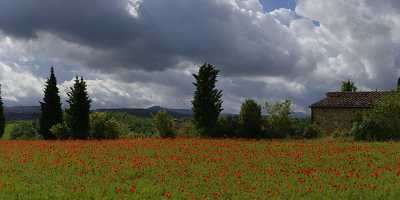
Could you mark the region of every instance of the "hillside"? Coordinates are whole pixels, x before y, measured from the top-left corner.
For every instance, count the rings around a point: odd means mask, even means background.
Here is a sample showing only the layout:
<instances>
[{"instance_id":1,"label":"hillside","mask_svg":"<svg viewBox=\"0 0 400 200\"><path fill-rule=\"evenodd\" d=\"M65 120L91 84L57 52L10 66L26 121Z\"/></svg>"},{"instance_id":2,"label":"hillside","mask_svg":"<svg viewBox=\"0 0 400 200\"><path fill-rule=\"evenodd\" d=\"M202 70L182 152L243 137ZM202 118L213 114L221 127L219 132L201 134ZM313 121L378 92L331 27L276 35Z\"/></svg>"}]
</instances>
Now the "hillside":
<instances>
[{"instance_id":1,"label":"hillside","mask_svg":"<svg viewBox=\"0 0 400 200\"><path fill-rule=\"evenodd\" d=\"M155 114L161 110L165 110L172 116L176 118L180 118L191 117L193 114L191 110L187 109L173 109L165 108L157 106L152 106L154 107L146 108L120 108L100 109L93 110L96 112L122 112L141 117L150 117L154 114Z\"/></svg>"},{"instance_id":2,"label":"hillside","mask_svg":"<svg viewBox=\"0 0 400 200\"><path fill-rule=\"evenodd\" d=\"M8 121L23 120L31 120L38 119L40 115L40 107L38 106L17 106L13 107L6 107L4 108L5 112L5 116Z\"/></svg>"}]
</instances>

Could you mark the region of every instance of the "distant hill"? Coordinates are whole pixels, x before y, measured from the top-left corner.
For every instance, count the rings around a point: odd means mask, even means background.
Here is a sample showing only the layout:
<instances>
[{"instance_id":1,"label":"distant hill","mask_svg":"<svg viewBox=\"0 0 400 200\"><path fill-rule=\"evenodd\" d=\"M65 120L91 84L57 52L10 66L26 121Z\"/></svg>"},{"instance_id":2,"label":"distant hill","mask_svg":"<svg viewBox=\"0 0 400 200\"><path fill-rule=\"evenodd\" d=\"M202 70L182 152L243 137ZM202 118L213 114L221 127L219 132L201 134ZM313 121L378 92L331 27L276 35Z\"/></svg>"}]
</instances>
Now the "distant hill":
<instances>
[{"instance_id":1,"label":"distant hill","mask_svg":"<svg viewBox=\"0 0 400 200\"><path fill-rule=\"evenodd\" d=\"M158 112L162 110L166 110L170 115L176 118L180 118L191 117L193 114L191 110L187 109L173 109L165 108L158 106L152 106L154 107L146 108L121 108L101 109L97 109L93 111L98 112L122 112L141 117L150 117Z\"/></svg>"},{"instance_id":2,"label":"distant hill","mask_svg":"<svg viewBox=\"0 0 400 200\"><path fill-rule=\"evenodd\" d=\"M301 112L293 112L292 115L294 118L298 118L303 119L311 117L306 113L302 112Z\"/></svg>"},{"instance_id":3,"label":"distant hill","mask_svg":"<svg viewBox=\"0 0 400 200\"><path fill-rule=\"evenodd\" d=\"M4 108L5 116L7 121L24 120L31 120L38 119L40 116L40 106L17 106L13 107L6 107Z\"/></svg>"}]
</instances>

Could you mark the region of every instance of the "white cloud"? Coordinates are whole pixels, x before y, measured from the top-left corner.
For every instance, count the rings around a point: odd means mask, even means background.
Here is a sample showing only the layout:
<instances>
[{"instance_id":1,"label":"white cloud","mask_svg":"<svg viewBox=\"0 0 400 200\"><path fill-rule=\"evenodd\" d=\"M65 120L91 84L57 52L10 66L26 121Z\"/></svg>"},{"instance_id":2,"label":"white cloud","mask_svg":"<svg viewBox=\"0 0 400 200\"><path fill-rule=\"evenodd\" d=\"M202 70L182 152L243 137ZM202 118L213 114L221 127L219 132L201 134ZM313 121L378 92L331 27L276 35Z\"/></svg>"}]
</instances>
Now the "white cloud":
<instances>
[{"instance_id":1,"label":"white cloud","mask_svg":"<svg viewBox=\"0 0 400 200\"><path fill-rule=\"evenodd\" d=\"M2 86L2 97L7 101L11 101L17 104L24 105L22 104L27 103L26 99L34 100L38 100L37 98L42 91L42 87L44 80L40 78L36 77L28 71L22 70L21 67L16 64L11 65L5 64L0 62L0 82Z\"/></svg>"},{"instance_id":2,"label":"white cloud","mask_svg":"<svg viewBox=\"0 0 400 200\"><path fill-rule=\"evenodd\" d=\"M280 9L269 12L264 12L258 0L148 0L144 1L130 0L119 0L115 2L97 0L92 10L94 15L102 13L101 19L88 17L83 20L72 21L61 16L55 11L48 14L55 16L53 21L36 19L40 26L35 27L33 21L17 18L30 25L26 27L12 29L7 22L3 27L0 18L0 29L4 29L4 35L0 37L0 60L2 73L9 69L12 78L0 75L0 80L16 80L20 78L27 79L28 83L19 83L15 86L29 92L24 93L15 88L9 88L9 99L20 99L41 91L38 86L33 87L35 81L42 81L47 74L48 66L55 65L65 88L70 83L71 77L77 74L86 76L90 92L97 106L145 107L155 105L178 107L189 107L193 88L191 73L195 72L194 66L206 61L216 64L221 70L221 78L218 86L224 89L225 105L227 111L237 111L242 99L253 98L262 101L271 99L276 100L288 97L294 99L297 109L304 109L314 101L321 98L327 90L336 90L343 79L353 79L360 89L392 89L399 75L400 57L400 3L396 0L331 0L327 1L315 0L298 0L296 10ZM65 4L65 10L75 8L72 0ZM34 31L36 37L27 37L26 30ZM83 18L85 9L79 8L76 13ZM11 4L18 0L6 0L0 4ZM66 19L68 23L54 23L59 19ZM97 34L87 34L88 31L97 30ZM320 22L320 26L315 26L312 20ZM40 8L23 10L28 13L32 11ZM71 27L63 27L69 23L75 24ZM125 10L121 12L118 1ZM24 76L17 76L21 71ZM109 9L104 14L103 9ZM127 19L123 12L129 15Z\"/></svg>"}]
</instances>

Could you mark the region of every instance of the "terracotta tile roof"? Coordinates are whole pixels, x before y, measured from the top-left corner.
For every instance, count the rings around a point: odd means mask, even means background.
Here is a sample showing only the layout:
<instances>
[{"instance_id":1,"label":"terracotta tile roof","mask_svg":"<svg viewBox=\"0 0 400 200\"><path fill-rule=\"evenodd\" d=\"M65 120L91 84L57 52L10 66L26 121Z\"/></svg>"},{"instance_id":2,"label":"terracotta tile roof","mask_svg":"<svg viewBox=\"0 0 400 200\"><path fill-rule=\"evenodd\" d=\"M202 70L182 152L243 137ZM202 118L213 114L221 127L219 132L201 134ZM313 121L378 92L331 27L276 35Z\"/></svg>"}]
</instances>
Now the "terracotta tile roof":
<instances>
[{"instance_id":1,"label":"terracotta tile roof","mask_svg":"<svg viewBox=\"0 0 400 200\"><path fill-rule=\"evenodd\" d=\"M389 95L394 93L395 92L381 91L375 91L373 92L330 92L326 94L327 96L326 98L318 102L311 105L310 107L313 108L327 108L325 107L334 108L370 108L381 98L386 95Z\"/></svg>"}]
</instances>

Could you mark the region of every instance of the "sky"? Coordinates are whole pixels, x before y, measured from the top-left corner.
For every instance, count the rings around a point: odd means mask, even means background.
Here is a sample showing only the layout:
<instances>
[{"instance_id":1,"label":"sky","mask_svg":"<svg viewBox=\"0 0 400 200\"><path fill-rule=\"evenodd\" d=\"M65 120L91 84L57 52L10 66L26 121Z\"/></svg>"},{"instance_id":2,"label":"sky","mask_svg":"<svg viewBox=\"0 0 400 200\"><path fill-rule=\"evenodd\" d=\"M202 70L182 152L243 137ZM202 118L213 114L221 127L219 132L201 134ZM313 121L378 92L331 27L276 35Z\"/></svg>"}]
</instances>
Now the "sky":
<instances>
[{"instance_id":1,"label":"sky","mask_svg":"<svg viewBox=\"0 0 400 200\"><path fill-rule=\"evenodd\" d=\"M274 10L275 9L284 8L294 10L296 6L296 4L295 0L260 0L261 5L262 4L265 11L270 12Z\"/></svg>"},{"instance_id":2,"label":"sky","mask_svg":"<svg viewBox=\"0 0 400 200\"><path fill-rule=\"evenodd\" d=\"M308 106L323 97L327 91L337 91L343 80L352 79L360 90L390 90L396 87L397 80L400 75L400 0L328 0L172 0L68 0L43 0L34 2L25 0L0 0L0 82L2 86L2 95L7 106L26 105L37 105L43 94L43 86L52 65L55 69L64 106L67 92L75 75L83 76L87 81L93 108L128 107L144 108L157 105L174 108L190 108L194 89L192 75L202 63L207 62L215 65L221 70L217 87L223 89L224 112L237 113L244 99L254 99L260 103L289 99L293 101L295 111L309 112Z\"/></svg>"}]
</instances>

